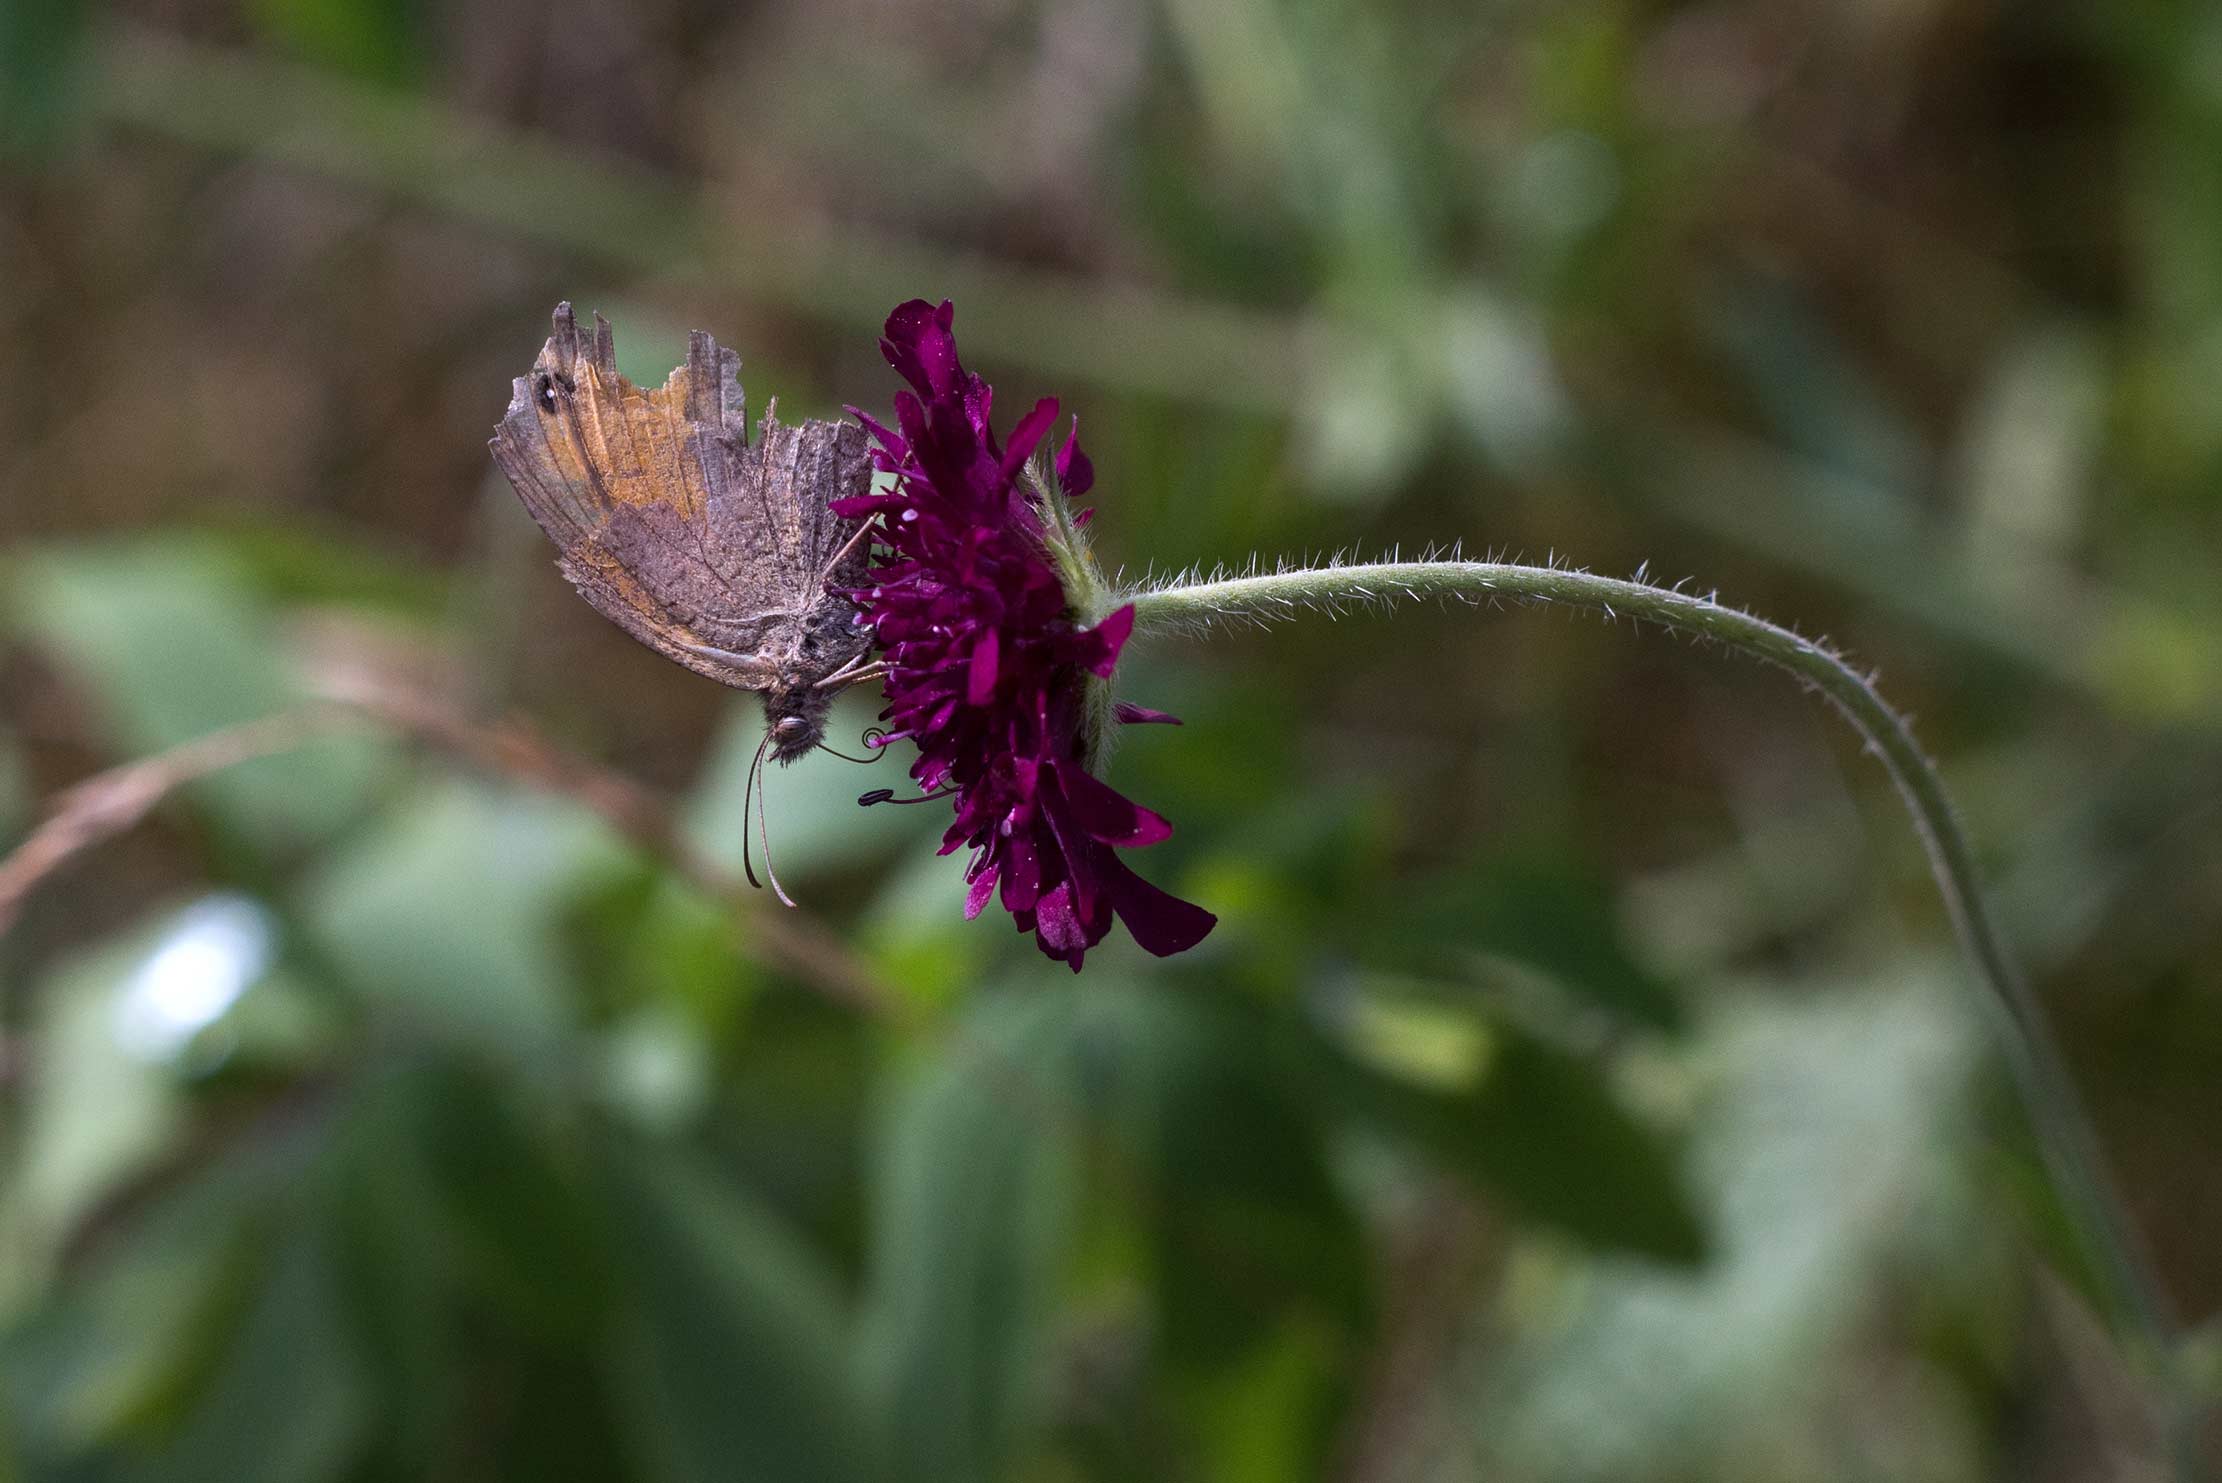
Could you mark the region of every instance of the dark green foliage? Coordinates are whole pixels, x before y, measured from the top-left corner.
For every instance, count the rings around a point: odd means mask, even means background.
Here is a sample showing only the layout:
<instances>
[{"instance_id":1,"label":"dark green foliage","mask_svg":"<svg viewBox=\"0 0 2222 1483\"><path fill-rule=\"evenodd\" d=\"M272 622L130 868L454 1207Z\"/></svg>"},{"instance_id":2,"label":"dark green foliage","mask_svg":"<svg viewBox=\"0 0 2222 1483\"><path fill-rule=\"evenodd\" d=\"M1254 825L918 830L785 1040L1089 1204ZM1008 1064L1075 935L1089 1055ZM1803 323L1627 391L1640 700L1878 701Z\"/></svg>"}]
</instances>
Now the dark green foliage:
<instances>
[{"instance_id":1,"label":"dark green foliage","mask_svg":"<svg viewBox=\"0 0 2222 1483\"><path fill-rule=\"evenodd\" d=\"M1072 994L989 999L966 1016L950 1054L902 1079L883 1115L874 1178L872 1271L863 1322L864 1356L874 1411L885 1418L904 1475L922 1478L999 1476L1039 1431L1052 1394L1057 1301L1074 1238L1089 1112L1073 1100Z\"/></svg>"},{"instance_id":2,"label":"dark green foliage","mask_svg":"<svg viewBox=\"0 0 2222 1483\"><path fill-rule=\"evenodd\" d=\"M1446 1166L1503 1195L1528 1215L1600 1250L1628 1252L1672 1264L1693 1265L1706 1253L1703 1234L1671 1144L1633 1118L1602 1085L1594 1067L1510 1026L1494 1026L1477 1086L1450 1092L1417 1087L1354 1067L1341 1069L1342 1094L1357 1112L1418 1143Z\"/></svg>"},{"instance_id":3,"label":"dark green foliage","mask_svg":"<svg viewBox=\"0 0 2222 1483\"><path fill-rule=\"evenodd\" d=\"M95 8L89 0L10 0L0 6L0 167L39 157L62 143L78 111Z\"/></svg>"}]
</instances>

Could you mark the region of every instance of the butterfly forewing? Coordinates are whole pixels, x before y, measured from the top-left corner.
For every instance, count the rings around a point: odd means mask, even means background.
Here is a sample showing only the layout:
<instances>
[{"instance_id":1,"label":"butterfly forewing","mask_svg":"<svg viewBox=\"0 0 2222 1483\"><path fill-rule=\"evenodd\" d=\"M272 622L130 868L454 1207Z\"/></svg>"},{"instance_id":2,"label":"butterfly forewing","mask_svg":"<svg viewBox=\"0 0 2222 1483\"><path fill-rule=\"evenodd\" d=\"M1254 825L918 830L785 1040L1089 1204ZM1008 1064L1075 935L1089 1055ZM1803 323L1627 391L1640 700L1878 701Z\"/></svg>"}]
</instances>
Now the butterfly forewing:
<instances>
[{"instance_id":1,"label":"butterfly forewing","mask_svg":"<svg viewBox=\"0 0 2222 1483\"><path fill-rule=\"evenodd\" d=\"M862 544L831 573L826 565L856 530L827 509L829 501L865 491L871 475L862 428L817 420L786 428L767 416L757 441L750 443L737 355L700 331L691 337L688 360L656 391L635 387L617 372L610 328L597 315L592 339L583 336L565 303L530 374L514 381L512 401L489 446L525 505L560 550L559 568L591 604L639 640L698 673L737 687L769 691L806 686L864 654L869 638L849 622L853 607L826 588L859 585L865 577Z\"/></svg>"}]
</instances>

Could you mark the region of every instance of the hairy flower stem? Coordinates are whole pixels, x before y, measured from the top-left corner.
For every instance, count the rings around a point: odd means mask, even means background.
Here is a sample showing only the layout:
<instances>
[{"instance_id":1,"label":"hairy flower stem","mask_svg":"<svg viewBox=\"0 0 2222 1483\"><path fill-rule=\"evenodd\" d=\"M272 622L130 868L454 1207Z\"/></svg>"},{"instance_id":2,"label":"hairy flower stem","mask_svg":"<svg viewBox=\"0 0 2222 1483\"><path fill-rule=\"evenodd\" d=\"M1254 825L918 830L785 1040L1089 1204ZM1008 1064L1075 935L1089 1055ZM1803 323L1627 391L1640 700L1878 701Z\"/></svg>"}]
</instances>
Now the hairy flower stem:
<instances>
[{"instance_id":1,"label":"hairy flower stem","mask_svg":"<svg viewBox=\"0 0 2222 1483\"><path fill-rule=\"evenodd\" d=\"M1708 597L1569 569L1509 563L1442 560L1341 565L1164 585L1127 594L1136 607L1137 633L1197 632L1220 622L1274 621L1409 598L1477 604L1496 601L1563 604L1705 637L1784 669L1832 702L1882 762L1910 812L1959 940L1989 992L1982 1000L2020 1094L2054 1190L2077 1228L2124 1331L2139 1341L2172 1389L2176 1387L2177 1333L2169 1305L2104 1167L2094 1132L2038 1002L2014 963L1984 902L1971 849L1934 766L1918 747L1904 719L1884 702L1871 683L1826 646Z\"/></svg>"}]
</instances>

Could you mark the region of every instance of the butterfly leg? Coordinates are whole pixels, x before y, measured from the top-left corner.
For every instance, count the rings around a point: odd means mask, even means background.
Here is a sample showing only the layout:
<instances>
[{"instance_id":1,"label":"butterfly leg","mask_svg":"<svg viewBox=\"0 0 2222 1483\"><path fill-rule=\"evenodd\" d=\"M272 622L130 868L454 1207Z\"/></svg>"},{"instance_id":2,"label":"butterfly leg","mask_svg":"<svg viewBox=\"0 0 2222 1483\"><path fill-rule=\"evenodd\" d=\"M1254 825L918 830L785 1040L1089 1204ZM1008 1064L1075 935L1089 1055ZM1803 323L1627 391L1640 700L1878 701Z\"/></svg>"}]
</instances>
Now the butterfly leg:
<instances>
[{"instance_id":1,"label":"butterfly leg","mask_svg":"<svg viewBox=\"0 0 2222 1483\"><path fill-rule=\"evenodd\" d=\"M874 514L868 518L826 564L820 579L820 585L824 584L856 548L859 544L867 541L878 526L881 516Z\"/></svg>"},{"instance_id":2,"label":"butterfly leg","mask_svg":"<svg viewBox=\"0 0 2222 1483\"><path fill-rule=\"evenodd\" d=\"M814 688L838 687L843 688L877 679L888 673L889 667L884 661L864 666L864 656L860 655L815 684Z\"/></svg>"}]
</instances>

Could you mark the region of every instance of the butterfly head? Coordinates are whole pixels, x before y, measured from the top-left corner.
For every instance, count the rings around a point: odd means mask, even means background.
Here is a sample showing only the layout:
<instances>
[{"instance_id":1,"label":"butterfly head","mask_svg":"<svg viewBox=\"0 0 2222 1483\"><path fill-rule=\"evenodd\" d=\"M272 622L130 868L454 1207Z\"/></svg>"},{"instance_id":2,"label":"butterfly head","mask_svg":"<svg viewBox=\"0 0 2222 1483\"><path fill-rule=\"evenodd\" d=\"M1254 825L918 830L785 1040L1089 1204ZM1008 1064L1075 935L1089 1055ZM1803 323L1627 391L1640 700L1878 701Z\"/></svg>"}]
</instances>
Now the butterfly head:
<instances>
[{"instance_id":1,"label":"butterfly head","mask_svg":"<svg viewBox=\"0 0 2222 1483\"><path fill-rule=\"evenodd\" d=\"M833 695L826 689L806 683L791 688L783 687L765 690L764 697L771 759L783 764L790 763L814 750L822 743Z\"/></svg>"}]
</instances>

